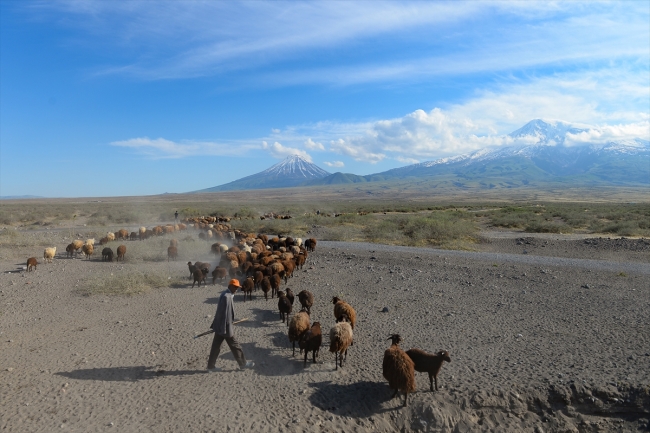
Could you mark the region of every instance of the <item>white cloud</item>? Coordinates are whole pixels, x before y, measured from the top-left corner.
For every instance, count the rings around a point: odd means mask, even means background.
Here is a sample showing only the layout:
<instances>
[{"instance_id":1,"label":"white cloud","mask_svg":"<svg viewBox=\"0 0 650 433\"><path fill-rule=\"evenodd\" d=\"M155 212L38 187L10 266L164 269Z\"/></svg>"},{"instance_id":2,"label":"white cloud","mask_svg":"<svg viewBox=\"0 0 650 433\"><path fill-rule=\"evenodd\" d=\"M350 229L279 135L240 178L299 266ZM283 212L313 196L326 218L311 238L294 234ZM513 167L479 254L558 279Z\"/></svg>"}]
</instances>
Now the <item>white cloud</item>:
<instances>
[{"instance_id":1,"label":"white cloud","mask_svg":"<svg viewBox=\"0 0 650 433\"><path fill-rule=\"evenodd\" d=\"M111 142L110 145L133 149L142 154L155 159L180 158L195 156L243 156L251 150L255 149L259 149L259 146L247 141L218 142L184 140L181 142L176 142L162 138L152 139L145 137L140 137L131 139Z\"/></svg>"},{"instance_id":2,"label":"white cloud","mask_svg":"<svg viewBox=\"0 0 650 433\"><path fill-rule=\"evenodd\" d=\"M311 138L309 138L304 142L304 146L308 149L313 150L325 150L325 148L323 144L318 142L314 142Z\"/></svg>"},{"instance_id":3,"label":"white cloud","mask_svg":"<svg viewBox=\"0 0 650 433\"><path fill-rule=\"evenodd\" d=\"M587 143L604 144L611 141L622 140L629 140L642 137L650 138L650 121L644 121L635 124L619 125L605 125L595 127L577 134L568 133L566 137L566 145L577 145Z\"/></svg>"},{"instance_id":4,"label":"white cloud","mask_svg":"<svg viewBox=\"0 0 650 433\"><path fill-rule=\"evenodd\" d=\"M281 130L276 128L272 128L271 131L273 134L277 134L281 132Z\"/></svg>"},{"instance_id":5,"label":"white cloud","mask_svg":"<svg viewBox=\"0 0 650 433\"><path fill-rule=\"evenodd\" d=\"M307 161L312 162L311 156L305 151L301 149L284 146L280 142L275 142L271 145L264 141L262 143L262 149L266 150L274 157L280 159L286 158L287 156L294 155L298 155L302 157Z\"/></svg>"},{"instance_id":6,"label":"white cloud","mask_svg":"<svg viewBox=\"0 0 650 433\"><path fill-rule=\"evenodd\" d=\"M344 167L345 164L341 161L336 161L328 162L330 161L325 161L324 164L329 167Z\"/></svg>"}]
</instances>

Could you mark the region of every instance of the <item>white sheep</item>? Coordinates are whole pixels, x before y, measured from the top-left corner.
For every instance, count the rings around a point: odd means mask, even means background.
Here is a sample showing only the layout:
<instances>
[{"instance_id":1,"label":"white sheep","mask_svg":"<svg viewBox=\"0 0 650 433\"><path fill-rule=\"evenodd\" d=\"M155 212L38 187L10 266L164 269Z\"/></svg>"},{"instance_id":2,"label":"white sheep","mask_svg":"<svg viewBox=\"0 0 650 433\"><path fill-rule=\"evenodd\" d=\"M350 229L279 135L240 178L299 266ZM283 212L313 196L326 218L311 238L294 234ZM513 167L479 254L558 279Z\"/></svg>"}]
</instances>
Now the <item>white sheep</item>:
<instances>
[{"instance_id":1,"label":"white sheep","mask_svg":"<svg viewBox=\"0 0 650 433\"><path fill-rule=\"evenodd\" d=\"M47 247L49 248L45 248L43 256L44 260L44 262L49 262L51 263L56 254L56 247Z\"/></svg>"}]
</instances>

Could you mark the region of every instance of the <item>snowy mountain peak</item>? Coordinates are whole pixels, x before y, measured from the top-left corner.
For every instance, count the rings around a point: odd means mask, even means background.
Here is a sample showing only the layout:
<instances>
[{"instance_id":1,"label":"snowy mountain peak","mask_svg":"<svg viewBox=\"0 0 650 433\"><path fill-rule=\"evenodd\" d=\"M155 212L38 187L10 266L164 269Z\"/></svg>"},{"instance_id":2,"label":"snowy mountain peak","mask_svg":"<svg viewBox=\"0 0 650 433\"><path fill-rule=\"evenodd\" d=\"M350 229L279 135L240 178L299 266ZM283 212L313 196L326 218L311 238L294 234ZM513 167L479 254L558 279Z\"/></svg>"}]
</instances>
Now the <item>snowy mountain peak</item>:
<instances>
[{"instance_id":1,"label":"snowy mountain peak","mask_svg":"<svg viewBox=\"0 0 650 433\"><path fill-rule=\"evenodd\" d=\"M269 168L261 173L260 174L276 176L282 176L301 177L307 179L320 178L331 174L316 165L308 161L299 155L295 154L289 156L282 161Z\"/></svg>"},{"instance_id":2,"label":"snowy mountain peak","mask_svg":"<svg viewBox=\"0 0 650 433\"><path fill-rule=\"evenodd\" d=\"M509 134L509 136L522 143L520 144L534 144L547 145L564 144L565 140L567 134L578 134L587 130L572 126L571 124L559 121L545 121L541 119L536 119L529 122L521 128Z\"/></svg>"}]
</instances>

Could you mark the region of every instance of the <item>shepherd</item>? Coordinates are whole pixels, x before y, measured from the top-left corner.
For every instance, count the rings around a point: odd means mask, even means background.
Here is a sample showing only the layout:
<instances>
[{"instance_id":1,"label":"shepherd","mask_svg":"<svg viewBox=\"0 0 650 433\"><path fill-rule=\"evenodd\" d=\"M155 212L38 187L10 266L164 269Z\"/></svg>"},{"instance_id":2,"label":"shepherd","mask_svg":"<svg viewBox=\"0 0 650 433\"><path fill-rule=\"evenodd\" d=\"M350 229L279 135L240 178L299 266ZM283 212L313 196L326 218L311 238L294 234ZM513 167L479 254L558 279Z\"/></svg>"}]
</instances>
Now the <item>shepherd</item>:
<instances>
[{"instance_id":1,"label":"shepherd","mask_svg":"<svg viewBox=\"0 0 650 433\"><path fill-rule=\"evenodd\" d=\"M211 372L221 371L216 366L216 361L218 357L222 343L225 340L239 365L240 369L251 368L255 365L253 361L246 361L243 351L239 342L235 339L234 332L234 323L235 315L233 302L234 298L234 293L241 287L240 282L236 279L231 279L228 285L228 289L224 290L220 295L214 320L210 328L214 331L214 337L208 361L207 370Z\"/></svg>"}]
</instances>

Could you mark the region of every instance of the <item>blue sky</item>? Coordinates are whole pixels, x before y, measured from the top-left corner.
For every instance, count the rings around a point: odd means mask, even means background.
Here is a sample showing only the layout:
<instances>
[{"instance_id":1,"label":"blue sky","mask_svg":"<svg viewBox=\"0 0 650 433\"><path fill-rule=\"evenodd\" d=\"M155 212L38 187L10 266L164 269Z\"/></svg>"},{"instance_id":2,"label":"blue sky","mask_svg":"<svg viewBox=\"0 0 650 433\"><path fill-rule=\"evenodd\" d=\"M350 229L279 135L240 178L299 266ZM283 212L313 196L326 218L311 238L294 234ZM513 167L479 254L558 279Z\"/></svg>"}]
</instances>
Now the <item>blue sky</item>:
<instances>
[{"instance_id":1,"label":"blue sky","mask_svg":"<svg viewBox=\"0 0 650 433\"><path fill-rule=\"evenodd\" d=\"M53 197L138 195L193 191L225 183L266 169L288 155L297 152L330 172L341 171L364 175L406 165L508 144L506 135L536 117L592 127L596 141L650 136L650 1L582 2L298 2L0 1L0 195L35 195Z\"/></svg>"}]
</instances>

